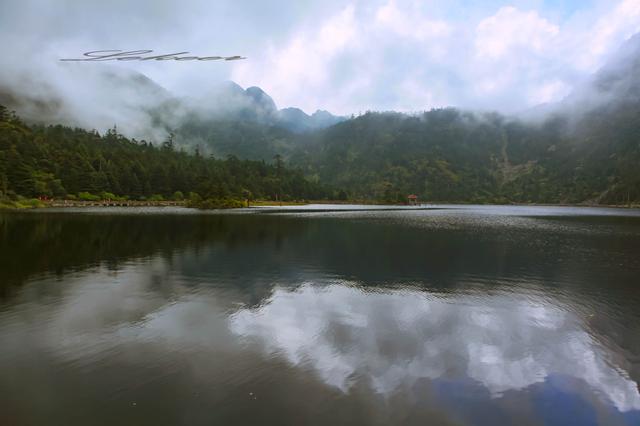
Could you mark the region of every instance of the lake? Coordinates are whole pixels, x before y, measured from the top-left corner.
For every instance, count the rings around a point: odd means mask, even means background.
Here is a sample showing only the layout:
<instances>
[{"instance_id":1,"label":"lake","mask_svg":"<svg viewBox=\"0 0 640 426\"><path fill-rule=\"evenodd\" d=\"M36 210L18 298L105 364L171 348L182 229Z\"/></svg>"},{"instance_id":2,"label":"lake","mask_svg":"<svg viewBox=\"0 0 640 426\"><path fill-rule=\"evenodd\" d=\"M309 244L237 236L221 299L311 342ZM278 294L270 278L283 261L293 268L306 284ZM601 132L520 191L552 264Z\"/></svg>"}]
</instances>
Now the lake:
<instances>
[{"instance_id":1,"label":"lake","mask_svg":"<svg viewBox=\"0 0 640 426\"><path fill-rule=\"evenodd\" d=\"M606 208L463 206L397 209L365 206L310 206L210 212L176 208L107 208L0 213L0 425L219 425L244 424L279 425L640 425L640 210Z\"/></svg>"}]
</instances>

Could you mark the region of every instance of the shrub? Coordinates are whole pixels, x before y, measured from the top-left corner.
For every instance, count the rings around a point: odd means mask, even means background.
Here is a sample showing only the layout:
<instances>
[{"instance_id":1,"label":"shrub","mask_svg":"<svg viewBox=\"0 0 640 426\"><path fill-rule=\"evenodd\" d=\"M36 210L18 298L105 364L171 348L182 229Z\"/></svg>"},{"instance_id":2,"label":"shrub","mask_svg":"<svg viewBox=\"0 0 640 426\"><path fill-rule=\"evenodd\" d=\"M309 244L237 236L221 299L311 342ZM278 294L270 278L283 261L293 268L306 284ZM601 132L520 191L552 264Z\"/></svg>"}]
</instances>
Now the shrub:
<instances>
[{"instance_id":1,"label":"shrub","mask_svg":"<svg viewBox=\"0 0 640 426\"><path fill-rule=\"evenodd\" d=\"M99 195L102 200L117 200L118 198L115 194L108 192L101 192L100 195Z\"/></svg>"},{"instance_id":2,"label":"shrub","mask_svg":"<svg viewBox=\"0 0 640 426\"><path fill-rule=\"evenodd\" d=\"M35 199L27 199L19 202L19 207L26 208L38 208L46 206L43 202L38 199L33 198Z\"/></svg>"},{"instance_id":3,"label":"shrub","mask_svg":"<svg viewBox=\"0 0 640 426\"><path fill-rule=\"evenodd\" d=\"M78 198L83 201L99 201L100 199L100 197L96 195L94 195L88 192L82 192L78 193Z\"/></svg>"}]
</instances>

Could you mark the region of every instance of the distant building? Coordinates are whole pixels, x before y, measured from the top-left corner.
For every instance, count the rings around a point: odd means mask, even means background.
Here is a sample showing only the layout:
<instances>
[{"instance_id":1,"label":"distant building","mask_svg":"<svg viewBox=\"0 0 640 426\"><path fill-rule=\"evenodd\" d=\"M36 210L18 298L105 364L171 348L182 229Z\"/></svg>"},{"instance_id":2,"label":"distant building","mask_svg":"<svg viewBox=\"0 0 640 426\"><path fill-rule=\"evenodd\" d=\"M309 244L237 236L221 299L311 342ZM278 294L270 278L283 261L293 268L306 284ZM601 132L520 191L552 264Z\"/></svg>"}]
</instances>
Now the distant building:
<instances>
[{"instance_id":1,"label":"distant building","mask_svg":"<svg viewBox=\"0 0 640 426\"><path fill-rule=\"evenodd\" d=\"M417 205L418 196L414 194L411 194L407 196L408 202L411 205Z\"/></svg>"}]
</instances>

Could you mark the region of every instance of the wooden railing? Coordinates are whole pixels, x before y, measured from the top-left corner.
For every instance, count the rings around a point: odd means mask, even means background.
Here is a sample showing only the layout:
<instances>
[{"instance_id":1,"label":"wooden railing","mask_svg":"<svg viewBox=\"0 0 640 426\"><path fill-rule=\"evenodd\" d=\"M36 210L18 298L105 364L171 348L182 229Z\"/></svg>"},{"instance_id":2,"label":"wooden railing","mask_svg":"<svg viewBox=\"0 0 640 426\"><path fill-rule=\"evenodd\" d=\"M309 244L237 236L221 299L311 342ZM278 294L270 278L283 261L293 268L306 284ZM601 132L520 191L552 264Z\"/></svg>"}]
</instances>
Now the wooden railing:
<instances>
[{"instance_id":1,"label":"wooden railing","mask_svg":"<svg viewBox=\"0 0 640 426\"><path fill-rule=\"evenodd\" d=\"M120 201L110 200L90 201L70 200L52 200L47 202L48 207L136 207L155 206L159 207L176 206L183 206L187 203L183 201L154 201L124 200Z\"/></svg>"}]
</instances>

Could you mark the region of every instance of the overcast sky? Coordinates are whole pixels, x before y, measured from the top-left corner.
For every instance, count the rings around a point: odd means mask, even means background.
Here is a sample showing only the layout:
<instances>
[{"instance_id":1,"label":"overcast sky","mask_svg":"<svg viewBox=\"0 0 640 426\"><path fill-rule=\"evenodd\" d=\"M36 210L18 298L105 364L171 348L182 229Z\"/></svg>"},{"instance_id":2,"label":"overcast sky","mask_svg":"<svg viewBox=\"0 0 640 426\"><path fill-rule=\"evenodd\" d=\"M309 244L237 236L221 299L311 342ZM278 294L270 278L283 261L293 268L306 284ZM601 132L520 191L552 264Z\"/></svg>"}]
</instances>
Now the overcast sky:
<instances>
[{"instance_id":1,"label":"overcast sky","mask_svg":"<svg viewBox=\"0 0 640 426\"><path fill-rule=\"evenodd\" d=\"M85 51L103 49L152 49L159 54L185 50L201 56L220 55L244 55L248 59L234 62L129 62L116 65L136 69L178 95L196 95L224 80L232 80L245 87L258 85L273 97L279 107L298 106L309 113L322 108L341 115L368 110L418 111L434 107L447 106L515 112L541 103L559 100L576 84L598 68L621 43L640 30L640 0L539 0L505 1L329 0L316 1L160 0L140 1L2 0L0 7L0 57L1 77L30 75L34 78L56 79L85 67L100 67L105 63L62 63L56 59L79 56Z\"/></svg>"}]
</instances>

